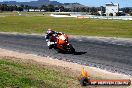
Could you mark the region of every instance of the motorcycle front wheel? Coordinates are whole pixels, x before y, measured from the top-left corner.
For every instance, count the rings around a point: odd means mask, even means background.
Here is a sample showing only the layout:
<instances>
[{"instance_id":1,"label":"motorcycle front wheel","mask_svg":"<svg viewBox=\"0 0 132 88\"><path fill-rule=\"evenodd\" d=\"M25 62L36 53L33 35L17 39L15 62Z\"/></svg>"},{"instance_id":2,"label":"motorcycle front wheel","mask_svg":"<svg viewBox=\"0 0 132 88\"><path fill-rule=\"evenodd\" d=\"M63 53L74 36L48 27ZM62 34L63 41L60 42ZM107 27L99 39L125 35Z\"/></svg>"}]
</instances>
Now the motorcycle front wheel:
<instances>
[{"instance_id":1,"label":"motorcycle front wheel","mask_svg":"<svg viewBox=\"0 0 132 88\"><path fill-rule=\"evenodd\" d=\"M70 43L67 47L67 52L70 53L75 53L75 50L71 44Z\"/></svg>"}]
</instances>

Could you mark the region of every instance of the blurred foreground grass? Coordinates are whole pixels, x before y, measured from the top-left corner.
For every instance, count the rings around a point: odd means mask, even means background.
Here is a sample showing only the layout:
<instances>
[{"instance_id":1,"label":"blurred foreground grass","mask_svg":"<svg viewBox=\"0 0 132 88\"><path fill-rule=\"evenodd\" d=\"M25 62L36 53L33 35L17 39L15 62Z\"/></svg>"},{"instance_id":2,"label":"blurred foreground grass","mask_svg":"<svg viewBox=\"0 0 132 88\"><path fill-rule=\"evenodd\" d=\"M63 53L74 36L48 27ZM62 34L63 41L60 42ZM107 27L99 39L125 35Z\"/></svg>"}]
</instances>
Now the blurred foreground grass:
<instances>
[{"instance_id":1,"label":"blurred foreground grass","mask_svg":"<svg viewBox=\"0 0 132 88\"><path fill-rule=\"evenodd\" d=\"M20 61L14 61L7 59L4 58L0 59L0 88L69 88L67 87L71 85L69 84L72 84L71 87L75 87L74 86L78 81L74 78L70 76L67 76L69 75L61 72L62 71L58 71L54 69L52 69L46 68L46 67L31 63L24 63Z\"/></svg>"}]
</instances>

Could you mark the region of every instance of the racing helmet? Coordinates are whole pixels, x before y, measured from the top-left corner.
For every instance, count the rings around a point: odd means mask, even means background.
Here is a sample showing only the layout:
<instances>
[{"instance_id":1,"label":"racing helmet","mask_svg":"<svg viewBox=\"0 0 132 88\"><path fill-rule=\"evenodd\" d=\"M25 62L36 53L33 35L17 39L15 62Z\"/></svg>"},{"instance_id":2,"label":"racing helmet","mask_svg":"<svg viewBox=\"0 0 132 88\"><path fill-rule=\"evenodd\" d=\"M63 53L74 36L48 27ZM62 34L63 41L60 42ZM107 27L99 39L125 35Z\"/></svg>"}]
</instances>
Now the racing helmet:
<instances>
[{"instance_id":1,"label":"racing helmet","mask_svg":"<svg viewBox=\"0 0 132 88\"><path fill-rule=\"evenodd\" d=\"M54 32L53 30L49 29L47 30L47 34L50 34Z\"/></svg>"}]
</instances>

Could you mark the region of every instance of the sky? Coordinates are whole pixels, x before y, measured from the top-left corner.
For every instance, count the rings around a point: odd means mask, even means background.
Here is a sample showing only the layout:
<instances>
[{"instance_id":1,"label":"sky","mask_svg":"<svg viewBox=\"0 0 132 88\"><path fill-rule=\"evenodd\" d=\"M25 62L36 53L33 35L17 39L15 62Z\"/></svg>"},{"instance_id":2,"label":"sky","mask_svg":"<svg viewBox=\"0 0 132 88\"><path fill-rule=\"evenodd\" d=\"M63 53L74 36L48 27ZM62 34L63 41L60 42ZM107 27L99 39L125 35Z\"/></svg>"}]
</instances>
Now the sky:
<instances>
[{"instance_id":1,"label":"sky","mask_svg":"<svg viewBox=\"0 0 132 88\"><path fill-rule=\"evenodd\" d=\"M105 3L111 2L115 3L119 3L120 7L132 7L132 0L49 0L52 1L57 1L61 3L73 3L77 2L86 6L96 6L94 7L101 6L105 6ZM32 1L38 1L36 0L0 0L1 1L18 1L22 2L29 1L27 2Z\"/></svg>"}]
</instances>

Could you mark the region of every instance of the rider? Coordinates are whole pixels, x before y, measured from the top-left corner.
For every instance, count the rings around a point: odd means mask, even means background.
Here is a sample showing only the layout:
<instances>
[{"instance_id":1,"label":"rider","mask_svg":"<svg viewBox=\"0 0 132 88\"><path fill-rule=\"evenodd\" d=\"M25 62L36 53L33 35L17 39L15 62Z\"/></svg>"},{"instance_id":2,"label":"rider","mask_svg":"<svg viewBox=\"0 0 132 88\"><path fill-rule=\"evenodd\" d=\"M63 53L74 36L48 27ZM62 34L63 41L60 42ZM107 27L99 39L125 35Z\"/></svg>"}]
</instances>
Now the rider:
<instances>
[{"instance_id":1,"label":"rider","mask_svg":"<svg viewBox=\"0 0 132 88\"><path fill-rule=\"evenodd\" d=\"M50 50L51 48L52 50L52 45L56 44L56 42L52 41L51 42L51 38L52 36L56 36L60 34L61 34L61 32L57 32L50 29L48 29L45 37L46 39L47 44Z\"/></svg>"}]
</instances>

